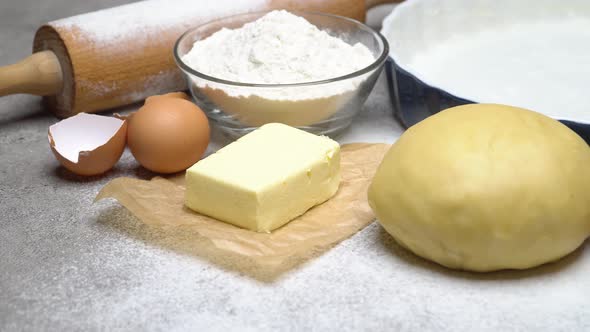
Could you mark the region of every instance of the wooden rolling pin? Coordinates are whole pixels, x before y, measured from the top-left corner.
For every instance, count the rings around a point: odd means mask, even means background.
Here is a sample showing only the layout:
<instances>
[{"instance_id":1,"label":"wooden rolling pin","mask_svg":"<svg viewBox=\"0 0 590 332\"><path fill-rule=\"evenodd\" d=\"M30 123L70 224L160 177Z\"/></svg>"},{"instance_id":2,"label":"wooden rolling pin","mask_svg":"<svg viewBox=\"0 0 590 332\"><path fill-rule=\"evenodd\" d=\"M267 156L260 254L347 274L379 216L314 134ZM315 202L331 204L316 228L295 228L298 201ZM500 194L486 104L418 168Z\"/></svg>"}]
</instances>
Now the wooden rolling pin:
<instances>
[{"instance_id":1,"label":"wooden rolling pin","mask_svg":"<svg viewBox=\"0 0 590 332\"><path fill-rule=\"evenodd\" d=\"M212 1L184 0L148 0L50 22L40 27L34 38L33 55L16 64L0 68L0 96L18 93L27 93L45 96L46 107L59 117L67 117L82 112L95 112L140 101L151 95L187 89L186 84L174 62L172 51L176 39L187 29L220 17L249 12L273 9L282 9L326 12L345 16L364 21L366 9L382 3L397 2L393 0L219 0Z\"/></svg>"}]
</instances>

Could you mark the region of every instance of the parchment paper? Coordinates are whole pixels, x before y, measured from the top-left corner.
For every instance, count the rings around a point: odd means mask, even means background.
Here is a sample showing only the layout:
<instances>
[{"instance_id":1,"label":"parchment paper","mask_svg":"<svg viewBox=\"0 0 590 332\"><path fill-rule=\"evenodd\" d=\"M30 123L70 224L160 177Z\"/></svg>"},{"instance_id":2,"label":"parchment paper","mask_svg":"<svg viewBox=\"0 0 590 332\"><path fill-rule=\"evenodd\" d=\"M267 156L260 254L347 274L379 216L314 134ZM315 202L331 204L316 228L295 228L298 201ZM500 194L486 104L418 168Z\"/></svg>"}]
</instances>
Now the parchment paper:
<instances>
[{"instance_id":1,"label":"parchment paper","mask_svg":"<svg viewBox=\"0 0 590 332\"><path fill-rule=\"evenodd\" d=\"M151 226L162 227L188 228L208 240L207 245L216 250L241 256L262 265L280 265L283 261L298 256L305 256L312 252L327 248L351 236L374 220L374 215L367 202L367 190L373 176L389 145L385 144L359 144L344 145L341 150L341 183L338 191L332 199L311 209L304 214L282 227L269 234L260 233L240 228L194 212L184 206L184 173L168 179L156 177L149 181L131 178L116 178L104 186L94 201L113 197L144 223Z\"/></svg>"}]
</instances>

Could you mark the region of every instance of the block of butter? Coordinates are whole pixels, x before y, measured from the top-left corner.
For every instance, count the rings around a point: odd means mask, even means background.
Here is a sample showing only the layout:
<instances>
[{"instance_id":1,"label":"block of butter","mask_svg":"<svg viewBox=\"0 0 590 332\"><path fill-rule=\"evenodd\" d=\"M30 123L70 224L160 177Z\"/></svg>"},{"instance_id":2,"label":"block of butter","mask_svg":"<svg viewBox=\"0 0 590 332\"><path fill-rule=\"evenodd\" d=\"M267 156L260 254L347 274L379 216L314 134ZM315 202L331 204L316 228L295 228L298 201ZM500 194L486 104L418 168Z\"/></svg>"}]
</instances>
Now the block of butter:
<instances>
[{"instance_id":1,"label":"block of butter","mask_svg":"<svg viewBox=\"0 0 590 332\"><path fill-rule=\"evenodd\" d=\"M340 180L340 148L338 143L326 137L316 135L282 124L273 123L265 125L230 144L192 166L186 173L186 184L185 205L195 211L238 226L260 232L269 232L282 226L314 206L326 201L336 193Z\"/></svg>"}]
</instances>

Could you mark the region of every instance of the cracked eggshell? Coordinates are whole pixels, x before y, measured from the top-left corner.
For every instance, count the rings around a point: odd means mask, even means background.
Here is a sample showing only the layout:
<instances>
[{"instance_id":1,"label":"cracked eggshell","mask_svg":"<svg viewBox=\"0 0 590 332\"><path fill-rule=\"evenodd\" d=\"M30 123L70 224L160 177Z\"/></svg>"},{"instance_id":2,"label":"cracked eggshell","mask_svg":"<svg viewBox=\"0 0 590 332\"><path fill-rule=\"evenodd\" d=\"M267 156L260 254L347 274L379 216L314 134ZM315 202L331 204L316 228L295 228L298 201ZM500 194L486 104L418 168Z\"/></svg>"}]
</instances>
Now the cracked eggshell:
<instances>
[{"instance_id":1,"label":"cracked eggshell","mask_svg":"<svg viewBox=\"0 0 590 332\"><path fill-rule=\"evenodd\" d=\"M120 158L125 148L127 131L127 121L114 117L103 116L84 113L80 113L75 116L63 120L49 127L48 136L51 149L57 160L66 168L76 174L89 176L101 174L111 169Z\"/></svg>"}]
</instances>

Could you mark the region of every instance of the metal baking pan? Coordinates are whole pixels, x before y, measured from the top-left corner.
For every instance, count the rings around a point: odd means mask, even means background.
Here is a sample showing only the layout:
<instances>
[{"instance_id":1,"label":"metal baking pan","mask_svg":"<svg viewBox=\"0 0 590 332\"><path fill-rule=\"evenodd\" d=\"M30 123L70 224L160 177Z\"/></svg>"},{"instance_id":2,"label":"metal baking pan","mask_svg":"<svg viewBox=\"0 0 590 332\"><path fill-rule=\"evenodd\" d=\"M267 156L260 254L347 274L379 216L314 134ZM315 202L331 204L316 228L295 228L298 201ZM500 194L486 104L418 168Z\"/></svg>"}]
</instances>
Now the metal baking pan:
<instances>
[{"instance_id":1,"label":"metal baking pan","mask_svg":"<svg viewBox=\"0 0 590 332\"><path fill-rule=\"evenodd\" d=\"M569 82L567 73L590 72L590 32L583 32L584 23L590 29L590 2L573 0L559 3L545 0L448 0L444 1L422 0L409 0L397 6L384 21L382 33L390 42L390 56L385 66L395 116L405 127L409 127L431 115L447 108L468 103L490 102L514 105L538 111L561 121L590 143L590 93L582 91L590 87L590 76L584 77L588 84L583 84L583 76ZM562 23L561 30L554 31L546 43L561 46L570 41L556 40L560 33L571 35L571 28L581 38L571 59L549 59L537 58L539 68L544 68L539 64L552 65L553 69L548 71L547 81L537 80L528 81L529 72L511 88L516 94L503 96L477 92L478 86L467 80L460 87L444 77L461 76L457 71L457 62L445 70L445 62L441 60L439 67L418 68L407 61L419 51L425 59L437 56L437 51L429 47L429 43L444 43L449 40L456 44L461 41L461 34L479 33L481 37L494 37L484 30L504 29L518 35L520 29L527 29L527 22L531 24L530 29L540 29L546 21L550 29ZM575 101L579 107L589 107L587 112L565 115L545 111L539 93L543 94L545 99L553 104L568 107ZM506 69L507 63L513 60L497 56L497 70L504 68L506 79L502 82L497 78L497 85L508 86L516 80L510 75L516 75L521 68ZM554 84L559 88L567 88L566 93L547 94L530 88L533 84L547 90ZM491 52L502 55L509 51L497 51L506 45L497 42ZM568 56L567 52L549 52L549 56L562 55ZM556 71L559 66L566 66L570 63L563 74ZM429 74L434 68L439 71L438 78ZM479 68L484 79L488 68ZM477 63L472 63L468 70L473 70ZM572 88L577 99L572 101ZM523 44L533 43L529 40L523 40ZM527 65L525 58L519 64ZM473 73L473 77L477 77L478 73ZM466 63L471 59L465 58Z\"/></svg>"}]
</instances>

